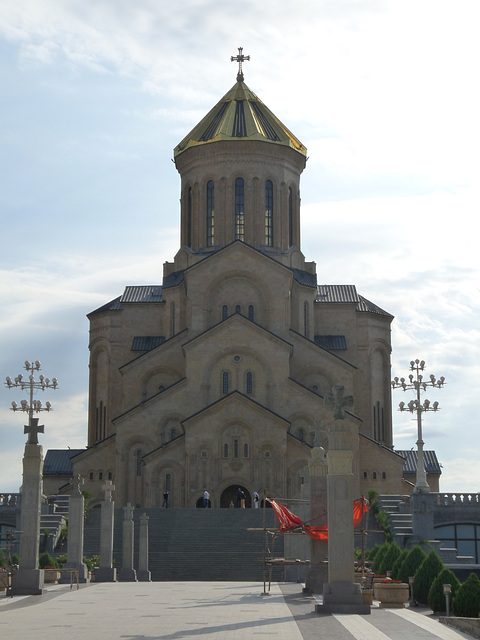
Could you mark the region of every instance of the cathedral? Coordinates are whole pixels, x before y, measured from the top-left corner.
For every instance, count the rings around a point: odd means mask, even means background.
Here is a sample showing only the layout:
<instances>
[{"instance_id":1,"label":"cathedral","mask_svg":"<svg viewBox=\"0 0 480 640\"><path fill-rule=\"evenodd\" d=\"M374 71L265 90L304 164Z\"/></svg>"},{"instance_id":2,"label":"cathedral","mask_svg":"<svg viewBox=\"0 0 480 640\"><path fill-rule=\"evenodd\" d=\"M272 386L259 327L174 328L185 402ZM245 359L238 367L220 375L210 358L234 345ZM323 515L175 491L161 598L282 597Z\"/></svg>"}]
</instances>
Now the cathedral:
<instances>
[{"instance_id":1,"label":"cathedral","mask_svg":"<svg viewBox=\"0 0 480 640\"><path fill-rule=\"evenodd\" d=\"M316 263L306 261L300 246L300 177L307 163L307 149L245 83L241 64L246 59L239 49L237 82L174 149L174 161L181 178L180 247L172 262L165 262L160 285L127 286L121 295L90 313L90 367L87 447L72 458L74 474L82 475L93 506L103 500L105 481L114 481L116 506L160 507L167 491L171 508L202 506L206 489L213 509L234 505L239 487L244 491L247 507L252 505L254 492L280 499L300 499L313 443L328 448L327 432L332 420L332 411L324 406L324 396L340 383L355 400L346 418L358 434L354 455L354 482L356 498L374 488L380 493L406 493L402 480L403 457L393 451L390 364L392 315L362 296L353 284L318 284Z\"/></svg>"}]
</instances>

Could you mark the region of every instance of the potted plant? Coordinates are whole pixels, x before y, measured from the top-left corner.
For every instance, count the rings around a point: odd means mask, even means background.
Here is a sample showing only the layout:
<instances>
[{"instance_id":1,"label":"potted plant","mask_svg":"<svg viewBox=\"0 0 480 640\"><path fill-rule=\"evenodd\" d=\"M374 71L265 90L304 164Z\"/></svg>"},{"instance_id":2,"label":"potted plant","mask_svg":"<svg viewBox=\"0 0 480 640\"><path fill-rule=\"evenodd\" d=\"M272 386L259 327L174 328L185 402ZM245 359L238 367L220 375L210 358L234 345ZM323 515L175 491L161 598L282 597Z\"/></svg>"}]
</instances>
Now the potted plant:
<instances>
[{"instance_id":1,"label":"potted plant","mask_svg":"<svg viewBox=\"0 0 480 640\"><path fill-rule=\"evenodd\" d=\"M386 578L375 585L375 589L376 599L380 601L380 608L403 608L409 597L409 585L406 583L394 581L390 578Z\"/></svg>"}]
</instances>

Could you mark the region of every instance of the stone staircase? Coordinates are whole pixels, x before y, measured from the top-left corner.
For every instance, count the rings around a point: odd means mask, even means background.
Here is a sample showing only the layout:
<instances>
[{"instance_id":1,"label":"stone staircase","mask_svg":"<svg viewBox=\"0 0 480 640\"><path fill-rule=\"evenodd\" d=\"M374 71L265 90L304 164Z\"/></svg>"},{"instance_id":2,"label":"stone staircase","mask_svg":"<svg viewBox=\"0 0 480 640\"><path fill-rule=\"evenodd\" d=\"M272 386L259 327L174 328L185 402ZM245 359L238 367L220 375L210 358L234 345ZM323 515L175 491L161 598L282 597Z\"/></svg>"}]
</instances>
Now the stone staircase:
<instances>
[{"instance_id":1,"label":"stone staircase","mask_svg":"<svg viewBox=\"0 0 480 640\"><path fill-rule=\"evenodd\" d=\"M379 495L378 500L379 500L380 508L388 514L391 527L392 538L402 549L405 545L407 537L412 535L413 531L412 516L408 500L409 496L399 495Z\"/></svg>"},{"instance_id":2,"label":"stone staircase","mask_svg":"<svg viewBox=\"0 0 480 640\"><path fill-rule=\"evenodd\" d=\"M263 511L252 509L160 509L134 509L135 543L134 567L138 567L139 517L145 512L149 518L149 569L154 581L263 581L263 569L264 537L263 531L246 531L250 528L263 529ZM101 508L95 508L89 512L85 526L84 545L84 556L99 554ZM114 539L114 565L118 570L122 565L122 528L123 510L118 508L115 512ZM275 542L275 557L283 557L283 537L279 535ZM267 527L276 525L273 510L267 509ZM272 576L274 580L282 580L282 567L275 567ZM271 546L271 536L267 536L267 541Z\"/></svg>"},{"instance_id":3,"label":"stone staircase","mask_svg":"<svg viewBox=\"0 0 480 640\"><path fill-rule=\"evenodd\" d=\"M48 533L48 540L46 541L45 550L53 554L62 530L65 526L69 508L69 495L59 495L47 499L47 503L42 507L40 522L40 539L42 540L46 533Z\"/></svg>"}]
</instances>

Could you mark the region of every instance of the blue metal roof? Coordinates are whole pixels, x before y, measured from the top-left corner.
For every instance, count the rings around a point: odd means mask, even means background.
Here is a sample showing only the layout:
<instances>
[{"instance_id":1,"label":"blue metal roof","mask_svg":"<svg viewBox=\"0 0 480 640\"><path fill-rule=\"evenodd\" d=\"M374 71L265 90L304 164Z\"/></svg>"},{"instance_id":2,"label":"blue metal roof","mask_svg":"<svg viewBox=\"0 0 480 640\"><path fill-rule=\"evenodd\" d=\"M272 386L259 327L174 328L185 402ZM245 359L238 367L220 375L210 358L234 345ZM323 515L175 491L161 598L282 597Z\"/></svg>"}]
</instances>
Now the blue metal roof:
<instances>
[{"instance_id":1,"label":"blue metal roof","mask_svg":"<svg viewBox=\"0 0 480 640\"><path fill-rule=\"evenodd\" d=\"M314 340L316 344L328 350L346 350L347 348L346 340L345 336L341 335L315 335Z\"/></svg>"},{"instance_id":2,"label":"blue metal roof","mask_svg":"<svg viewBox=\"0 0 480 640\"><path fill-rule=\"evenodd\" d=\"M157 347L161 344L163 344L166 340L165 336L134 336L131 349L133 351L149 351Z\"/></svg>"},{"instance_id":3,"label":"blue metal roof","mask_svg":"<svg viewBox=\"0 0 480 640\"><path fill-rule=\"evenodd\" d=\"M84 449L49 449L46 453L44 462L43 475L73 475L73 466L71 460L71 458L84 451Z\"/></svg>"},{"instance_id":4,"label":"blue metal roof","mask_svg":"<svg viewBox=\"0 0 480 640\"><path fill-rule=\"evenodd\" d=\"M403 471L405 473L416 473L417 469L417 450L396 450L396 453L402 456L405 460ZM424 451L424 459L425 469L427 473L441 474L441 468L436 455L435 451Z\"/></svg>"},{"instance_id":5,"label":"blue metal roof","mask_svg":"<svg viewBox=\"0 0 480 640\"><path fill-rule=\"evenodd\" d=\"M162 286L156 285L144 285L140 286L126 286L123 294L120 299L120 303L142 303L161 302L163 301Z\"/></svg>"}]
</instances>

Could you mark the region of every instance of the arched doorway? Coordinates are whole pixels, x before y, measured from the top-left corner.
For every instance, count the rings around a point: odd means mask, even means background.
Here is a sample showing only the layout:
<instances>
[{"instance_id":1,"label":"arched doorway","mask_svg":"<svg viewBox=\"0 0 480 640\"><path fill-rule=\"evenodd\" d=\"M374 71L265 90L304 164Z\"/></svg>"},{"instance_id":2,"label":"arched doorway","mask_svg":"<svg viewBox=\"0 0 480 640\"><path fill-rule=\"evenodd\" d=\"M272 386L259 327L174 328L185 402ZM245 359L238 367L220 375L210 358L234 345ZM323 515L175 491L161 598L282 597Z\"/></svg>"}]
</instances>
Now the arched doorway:
<instances>
[{"instance_id":1,"label":"arched doorway","mask_svg":"<svg viewBox=\"0 0 480 640\"><path fill-rule=\"evenodd\" d=\"M237 502L238 504L237 495L238 489L244 492L245 498L245 508L252 508L252 500L250 492L242 485L236 484L228 486L222 493L220 499L220 508L230 508L232 507L237 508Z\"/></svg>"}]
</instances>

